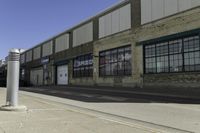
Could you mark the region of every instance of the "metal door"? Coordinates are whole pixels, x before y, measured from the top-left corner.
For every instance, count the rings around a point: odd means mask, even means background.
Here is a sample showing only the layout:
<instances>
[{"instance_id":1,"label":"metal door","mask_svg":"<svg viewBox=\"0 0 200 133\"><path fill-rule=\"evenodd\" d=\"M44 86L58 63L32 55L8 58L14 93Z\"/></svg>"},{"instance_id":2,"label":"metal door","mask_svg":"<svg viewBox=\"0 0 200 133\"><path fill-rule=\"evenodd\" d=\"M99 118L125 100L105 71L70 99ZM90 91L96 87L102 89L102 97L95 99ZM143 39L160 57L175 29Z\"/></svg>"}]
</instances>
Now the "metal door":
<instances>
[{"instance_id":1,"label":"metal door","mask_svg":"<svg viewBox=\"0 0 200 133\"><path fill-rule=\"evenodd\" d=\"M68 85L68 66L66 65L62 65L64 66L58 66L57 69L57 84L60 85Z\"/></svg>"},{"instance_id":2,"label":"metal door","mask_svg":"<svg viewBox=\"0 0 200 133\"><path fill-rule=\"evenodd\" d=\"M41 68L35 68L37 69L32 69L30 75L30 83L35 86L38 86L43 85L43 69Z\"/></svg>"}]
</instances>

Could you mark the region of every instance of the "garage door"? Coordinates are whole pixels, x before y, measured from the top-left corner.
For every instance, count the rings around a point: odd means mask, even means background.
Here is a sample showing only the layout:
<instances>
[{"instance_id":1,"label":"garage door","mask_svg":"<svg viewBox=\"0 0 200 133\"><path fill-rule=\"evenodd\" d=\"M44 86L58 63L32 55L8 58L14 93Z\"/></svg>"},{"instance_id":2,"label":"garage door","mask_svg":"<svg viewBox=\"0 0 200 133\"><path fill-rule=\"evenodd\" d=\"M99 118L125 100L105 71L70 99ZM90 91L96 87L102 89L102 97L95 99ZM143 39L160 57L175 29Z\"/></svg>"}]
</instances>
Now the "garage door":
<instances>
[{"instance_id":1,"label":"garage door","mask_svg":"<svg viewBox=\"0 0 200 133\"><path fill-rule=\"evenodd\" d=\"M43 69L42 68L38 68L36 69L32 69L30 75L30 81L32 85L37 86L43 85Z\"/></svg>"},{"instance_id":2,"label":"garage door","mask_svg":"<svg viewBox=\"0 0 200 133\"><path fill-rule=\"evenodd\" d=\"M66 65L62 65L64 66L58 66L57 69L57 84L60 85L68 85L68 66Z\"/></svg>"}]
</instances>

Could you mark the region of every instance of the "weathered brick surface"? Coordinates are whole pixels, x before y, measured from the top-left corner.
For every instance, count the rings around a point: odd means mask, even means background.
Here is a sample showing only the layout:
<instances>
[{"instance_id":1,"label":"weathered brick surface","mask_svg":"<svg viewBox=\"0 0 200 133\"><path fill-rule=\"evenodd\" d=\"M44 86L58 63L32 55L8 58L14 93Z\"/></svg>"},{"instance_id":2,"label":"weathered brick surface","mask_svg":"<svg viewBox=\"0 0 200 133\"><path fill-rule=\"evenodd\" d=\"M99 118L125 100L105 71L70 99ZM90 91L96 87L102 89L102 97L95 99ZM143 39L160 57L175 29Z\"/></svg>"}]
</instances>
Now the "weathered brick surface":
<instances>
[{"instance_id":1,"label":"weathered brick surface","mask_svg":"<svg viewBox=\"0 0 200 133\"><path fill-rule=\"evenodd\" d=\"M191 30L200 28L200 9L199 7L188 11L183 12L179 14L157 21L150 24L143 25L143 26L135 30L134 33L135 41L138 42L149 40L161 37ZM138 55L137 55L135 60L137 60L137 70L138 74L137 75L141 74L143 78L140 80L144 83L143 86L149 86L147 85L156 86L162 86L187 87L200 87L200 73L183 73L175 74L177 73L171 74L161 74L147 75L143 75L143 61L142 54L140 54L140 52L142 53L142 46L136 46L136 51L138 51Z\"/></svg>"},{"instance_id":2,"label":"weathered brick surface","mask_svg":"<svg viewBox=\"0 0 200 133\"><path fill-rule=\"evenodd\" d=\"M99 85L114 86L122 86L141 87L150 85L157 86L169 86L170 82L170 86L179 87L200 87L200 77L198 73L194 73L168 74L162 75L164 74L150 75L144 75L143 68L143 46L138 44L139 42L149 40L182 32L200 28L200 8L194 8L194 9L177 14L149 24L143 25L142 26L132 30L133 31L128 31L124 32L108 37L99 40L94 43L94 50L93 52L95 56L97 56L94 60L94 80L95 84ZM99 69L98 70L99 63L98 65L99 60L98 56L100 51L118 47L126 45L127 44L132 44L132 76L128 77L99 77L98 73Z\"/></svg>"}]
</instances>

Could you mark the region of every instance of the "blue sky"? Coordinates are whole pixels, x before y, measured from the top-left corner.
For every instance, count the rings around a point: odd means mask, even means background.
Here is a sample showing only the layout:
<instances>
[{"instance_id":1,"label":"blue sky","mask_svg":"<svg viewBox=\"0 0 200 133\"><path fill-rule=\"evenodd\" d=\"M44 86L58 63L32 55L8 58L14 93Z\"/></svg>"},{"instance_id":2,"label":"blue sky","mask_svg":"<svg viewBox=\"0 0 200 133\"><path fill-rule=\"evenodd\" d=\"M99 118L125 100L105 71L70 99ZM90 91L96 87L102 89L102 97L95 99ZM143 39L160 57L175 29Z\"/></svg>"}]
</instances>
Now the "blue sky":
<instances>
[{"instance_id":1,"label":"blue sky","mask_svg":"<svg viewBox=\"0 0 200 133\"><path fill-rule=\"evenodd\" d=\"M22 48L26 49L30 48L39 43L69 28L94 15L116 3L123 0L0 0L0 59L4 59L8 52L10 48Z\"/></svg>"}]
</instances>

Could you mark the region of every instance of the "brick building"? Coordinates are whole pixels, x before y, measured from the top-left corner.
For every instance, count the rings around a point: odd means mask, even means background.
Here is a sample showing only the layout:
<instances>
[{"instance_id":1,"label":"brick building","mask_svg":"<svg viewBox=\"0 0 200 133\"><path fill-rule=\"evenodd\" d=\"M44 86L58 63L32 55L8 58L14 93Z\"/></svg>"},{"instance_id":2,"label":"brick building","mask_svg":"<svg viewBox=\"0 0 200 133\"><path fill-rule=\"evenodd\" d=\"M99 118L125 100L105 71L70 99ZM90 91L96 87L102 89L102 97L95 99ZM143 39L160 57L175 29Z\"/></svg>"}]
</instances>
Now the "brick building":
<instances>
[{"instance_id":1,"label":"brick building","mask_svg":"<svg viewBox=\"0 0 200 133\"><path fill-rule=\"evenodd\" d=\"M107 86L141 87L150 86L157 87L162 86L171 87L200 87L200 0L126 0L89 19L39 44L34 47L27 50L21 54L21 79L30 85L40 86L41 85L84 85Z\"/></svg>"}]
</instances>

